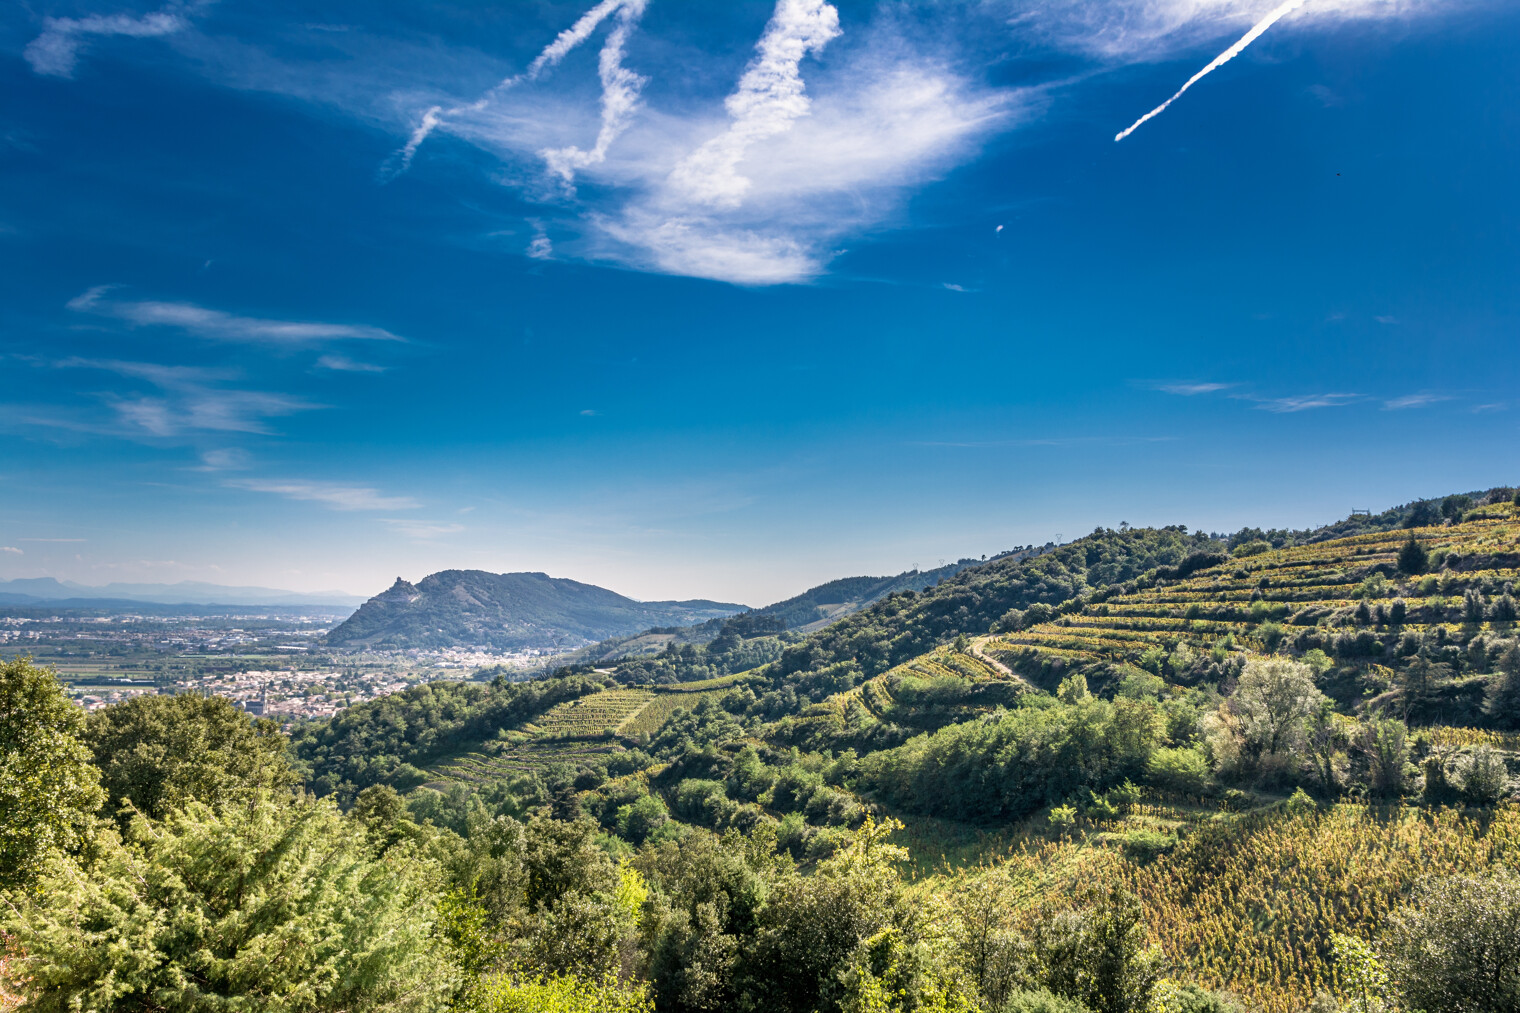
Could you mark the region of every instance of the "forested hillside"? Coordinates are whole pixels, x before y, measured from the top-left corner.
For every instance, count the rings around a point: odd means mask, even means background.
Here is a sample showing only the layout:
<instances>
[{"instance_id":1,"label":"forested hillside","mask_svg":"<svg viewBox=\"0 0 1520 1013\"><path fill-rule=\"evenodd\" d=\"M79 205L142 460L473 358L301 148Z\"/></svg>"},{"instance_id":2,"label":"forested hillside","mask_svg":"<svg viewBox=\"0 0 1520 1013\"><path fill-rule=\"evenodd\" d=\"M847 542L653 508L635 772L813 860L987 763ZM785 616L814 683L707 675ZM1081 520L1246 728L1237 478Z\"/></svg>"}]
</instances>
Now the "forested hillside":
<instances>
[{"instance_id":1,"label":"forested hillside","mask_svg":"<svg viewBox=\"0 0 1520 1013\"><path fill-rule=\"evenodd\" d=\"M40 1008L206 1008L265 987L311 995L310 1009L943 1011L1003 1013L1416 1013L1520 1009L1520 631L1513 586L1520 569L1520 495L1502 488L1419 503L1309 531L1245 530L1227 537L1124 527L966 567L930 589L903 588L815 632L724 625L723 635L595 669L583 664L525 684L494 680L421 686L281 735L216 701L147 697L84 716L68 707L47 675L21 663L5 669L4 758L10 782L44 786L4 802L10 978Z\"/></svg>"},{"instance_id":2,"label":"forested hillside","mask_svg":"<svg viewBox=\"0 0 1520 1013\"><path fill-rule=\"evenodd\" d=\"M978 561L968 558L927 571L911 570L892 577L850 577L827 582L785 600L764 607L691 626L653 628L632 636L609 639L572 654L573 661L600 664L659 655L668 663L646 666L639 678L654 681L678 681L722 675L774 660L784 643L782 635L793 631L809 632L866 607L891 594L907 590L927 590ZM695 658L695 649L720 641L697 669L686 663ZM733 649L740 640L748 642L742 656L733 657ZM1015 550L1002 557L1030 551Z\"/></svg>"}]
</instances>

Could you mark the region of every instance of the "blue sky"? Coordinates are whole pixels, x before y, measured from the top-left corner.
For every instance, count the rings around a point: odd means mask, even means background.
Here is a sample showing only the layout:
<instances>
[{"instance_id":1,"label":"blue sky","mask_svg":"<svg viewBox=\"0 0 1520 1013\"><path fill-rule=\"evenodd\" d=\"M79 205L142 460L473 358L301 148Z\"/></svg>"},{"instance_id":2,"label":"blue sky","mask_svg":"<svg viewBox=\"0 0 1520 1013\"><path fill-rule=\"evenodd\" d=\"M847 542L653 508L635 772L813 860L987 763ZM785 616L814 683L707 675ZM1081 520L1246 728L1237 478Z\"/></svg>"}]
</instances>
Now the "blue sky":
<instances>
[{"instance_id":1,"label":"blue sky","mask_svg":"<svg viewBox=\"0 0 1520 1013\"><path fill-rule=\"evenodd\" d=\"M1496 1L1306 0L1120 143L1113 138L1278 9L1270 0L685 3L309 4L224 1L172 5L28 2L0 12L0 481L0 578L47 575L90 583L185 579L365 593L445 567L546 570L645 598L706 597L760 604L843 574L892 572L1126 522L1231 530L1244 524L1305 526L1426 495L1518 482L1520 11Z\"/></svg>"}]
</instances>

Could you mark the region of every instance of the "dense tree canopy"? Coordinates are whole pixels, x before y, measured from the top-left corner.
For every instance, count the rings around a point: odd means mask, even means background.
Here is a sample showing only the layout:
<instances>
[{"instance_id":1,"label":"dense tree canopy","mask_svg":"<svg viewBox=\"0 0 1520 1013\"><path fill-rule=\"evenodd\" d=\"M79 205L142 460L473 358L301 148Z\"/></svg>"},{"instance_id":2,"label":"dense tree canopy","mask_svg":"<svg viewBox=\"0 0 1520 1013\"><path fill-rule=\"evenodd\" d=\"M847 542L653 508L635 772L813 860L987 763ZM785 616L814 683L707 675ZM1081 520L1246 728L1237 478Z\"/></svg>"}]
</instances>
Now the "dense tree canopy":
<instances>
[{"instance_id":1,"label":"dense tree canopy","mask_svg":"<svg viewBox=\"0 0 1520 1013\"><path fill-rule=\"evenodd\" d=\"M90 753L79 740L85 715L67 696L52 673L20 658L0 663L0 889L21 884L52 852L77 849L89 832L92 814L103 799L99 771L90 764Z\"/></svg>"},{"instance_id":2,"label":"dense tree canopy","mask_svg":"<svg viewBox=\"0 0 1520 1013\"><path fill-rule=\"evenodd\" d=\"M301 778L286 759L286 741L273 721L252 718L225 698L188 694L173 696L143 695L97 711L87 720L83 736L101 772L109 812L124 803L152 818L161 818L191 798L216 807L241 798L251 791L278 791L295 785Z\"/></svg>"},{"instance_id":3,"label":"dense tree canopy","mask_svg":"<svg viewBox=\"0 0 1520 1013\"><path fill-rule=\"evenodd\" d=\"M291 802L264 795L220 811L190 799L158 821L136 815L121 838L108 830L92 854L80 861L58 856L47 865L32 899L9 912L3 923L18 945L12 972L30 979L28 1008L41 1011L96 1010L177 1010L204 1013L256 1008L275 1011L434 1009L451 991L455 977L447 950L434 940L429 865L399 850L376 859L360 826L344 819L331 802Z\"/></svg>"}]
</instances>

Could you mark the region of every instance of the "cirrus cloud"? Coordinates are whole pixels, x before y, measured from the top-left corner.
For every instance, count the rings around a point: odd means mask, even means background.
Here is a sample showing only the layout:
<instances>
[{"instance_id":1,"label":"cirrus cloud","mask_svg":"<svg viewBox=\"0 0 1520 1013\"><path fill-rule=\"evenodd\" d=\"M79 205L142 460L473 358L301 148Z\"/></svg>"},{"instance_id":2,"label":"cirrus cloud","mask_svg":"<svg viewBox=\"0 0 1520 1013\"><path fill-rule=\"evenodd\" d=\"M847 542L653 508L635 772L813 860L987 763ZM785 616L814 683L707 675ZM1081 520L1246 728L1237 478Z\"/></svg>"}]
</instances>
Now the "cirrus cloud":
<instances>
[{"instance_id":1,"label":"cirrus cloud","mask_svg":"<svg viewBox=\"0 0 1520 1013\"><path fill-rule=\"evenodd\" d=\"M381 328L365 325L271 319L236 315L190 303L149 300L117 300L106 297L116 286L104 285L91 288L67 303L69 310L122 320L134 326L163 326L175 328L208 340L286 345L306 345L349 340L402 342L406 339Z\"/></svg>"},{"instance_id":2,"label":"cirrus cloud","mask_svg":"<svg viewBox=\"0 0 1520 1013\"><path fill-rule=\"evenodd\" d=\"M25 48L23 55L36 74L66 78L72 77L82 47L88 38L115 36L146 38L170 35L186 29L189 24L182 7L172 6L135 18L125 14L97 15L80 18L46 18L43 31Z\"/></svg>"},{"instance_id":3,"label":"cirrus cloud","mask_svg":"<svg viewBox=\"0 0 1520 1013\"><path fill-rule=\"evenodd\" d=\"M249 478L229 480L223 484L227 487L282 496L292 500L318 503L340 511L385 511L415 509L421 505L411 497L385 495L373 487L333 482L286 479L265 479Z\"/></svg>"}]
</instances>

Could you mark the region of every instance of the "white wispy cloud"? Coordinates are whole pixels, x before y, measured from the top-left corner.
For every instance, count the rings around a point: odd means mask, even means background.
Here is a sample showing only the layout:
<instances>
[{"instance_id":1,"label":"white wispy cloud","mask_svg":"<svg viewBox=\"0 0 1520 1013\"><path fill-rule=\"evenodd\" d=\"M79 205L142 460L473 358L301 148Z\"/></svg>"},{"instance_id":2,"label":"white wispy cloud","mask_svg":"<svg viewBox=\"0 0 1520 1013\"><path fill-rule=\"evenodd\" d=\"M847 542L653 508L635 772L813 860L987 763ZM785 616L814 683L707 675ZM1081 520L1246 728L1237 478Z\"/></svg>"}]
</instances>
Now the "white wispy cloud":
<instances>
[{"instance_id":1,"label":"white wispy cloud","mask_svg":"<svg viewBox=\"0 0 1520 1013\"><path fill-rule=\"evenodd\" d=\"M10 553L19 555L24 554L23 550L17 547L9 546L0 546L0 552Z\"/></svg>"},{"instance_id":2,"label":"white wispy cloud","mask_svg":"<svg viewBox=\"0 0 1520 1013\"><path fill-rule=\"evenodd\" d=\"M1423 392L1406 395L1384 401L1384 410L1401 410L1422 407L1452 400L1452 396Z\"/></svg>"},{"instance_id":3,"label":"white wispy cloud","mask_svg":"<svg viewBox=\"0 0 1520 1013\"><path fill-rule=\"evenodd\" d=\"M533 222L535 233L525 252L529 258L541 260L548 260L553 258L553 245L543 225L538 222Z\"/></svg>"},{"instance_id":4,"label":"white wispy cloud","mask_svg":"<svg viewBox=\"0 0 1520 1013\"><path fill-rule=\"evenodd\" d=\"M202 464L193 470L212 472L247 469L251 464L251 457L247 452L238 448L222 448L205 451L201 455Z\"/></svg>"},{"instance_id":5,"label":"white wispy cloud","mask_svg":"<svg viewBox=\"0 0 1520 1013\"><path fill-rule=\"evenodd\" d=\"M113 399L109 402L123 423L157 437L174 437L197 431L229 432L268 435L275 431L268 421L321 407L294 397L264 392L210 389L202 391L188 391L178 398L146 397Z\"/></svg>"},{"instance_id":6,"label":"white wispy cloud","mask_svg":"<svg viewBox=\"0 0 1520 1013\"><path fill-rule=\"evenodd\" d=\"M126 429L113 435L146 435L163 438L177 437L197 431L267 434L274 432L269 420L323 407L303 399L278 393L227 388L218 384L237 378L235 372L197 367L72 357L53 364L58 368L102 371L145 382L159 389L157 394L108 393L101 396Z\"/></svg>"},{"instance_id":7,"label":"white wispy cloud","mask_svg":"<svg viewBox=\"0 0 1520 1013\"><path fill-rule=\"evenodd\" d=\"M987 90L917 50L885 27L872 39L842 53L828 73L809 85L808 114L788 120L786 129L749 139L745 156L728 176L724 160L702 173L676 173L654 178L648 162L636 162L631 185L635 192L618 213L593 218L603 242L591 241L591 253L645 269L752 285L804 282L823 273L843 237L874 228L897 214L907 193L945 172L994 129L1030 109L1031 94ZM671 137L664 150L680 150L682 140ZM768 132L778 122L766 119Z\"/></svg>"},{"instance_id":8,"label":"white wispy cloud","mask_svg":"<svg viewBox=\"0 0 1520 1013\"><path fill-rule=\"evenodd\" d=\"M383 519L383 523L387 525L392 532L405 537L420 541L429 541L466 531L466 526L456 523L401 519Z\"/></svg>"},{"instance_id":9,"label":"white wispy cloud","mask_svg":"<svg viewBox=\"0 0 1520 1013\"><path fill-rule=\"evenodd\" d=\"M105 285L92 288L66 303L69 310L122 320L136 326L163 326L176 328L209 340L294 345L350 340L402 342L406 339L381 328L365 325L271 319L236 315L186 302L111 299L106 297L116 286Z\"/></svg>"},{"instance_id":10,"label":"white wispy cloud","mask_svg":"<svg viewBox=\"0 0 1520 1013\"><path fill-rule=\"evenodd\" d=\"M388 371L388 367L376 364L358 361L343 355L333 354L325 354L318 358L315 364L318 368L341 372L380 373Z\"/></svg>"},{"instance_id":11,"label":"white wispy cloud","mask_svg":"<svg viewBox=\"0 0 1520 1013\"><path fill-rule=\"evenodd\" d=\"M623 66L623 57L628 36L645 10L646 0L623 0L618 9L618 25L609 33L599 56L599 77L602 88L600 129L593 147L587 151L573 145L555 149L545 149L541 153L550 170L568 184L573 181L576 171L604 162L611 145L626 129L639 104L641 91L647 79Z\"/></svg>"},{"instance_id":12,"label":"white wispy cloud","mask_svg":"<svg viewBox=\"0 0 1520 1013\"><path fill-rule=\"evenodd\" d=\"M1027 39L1038 40L1060 51L1084 53L1112 65L1172 60L1262 22L1284 4L1282 0L1010 0L1004 6L1012 30ZM1453 0L1315 0L1290 13L1292 22L1310 25L1360 20L1406 19L1453 8Z\"/></svg>"},{"instance_id":13,"label":"white wispy cloud","mask_svg":"<svg viewBox=\"0 0 1520 1013\"><path fill-rule=\"evenodd\" d=\"M1276 413L1293 413L1321 408L1340 407L1361 400L1363 395L1352 393L1320 393L1271 398L1240 395L1244 399L1254 402L1258 409Z\"/></svg>"},{"instance_id":14,"label":"white wispy cloud","mask_svg":"<svg viewBox=\"0 0 1520 1013\"><path fill-rule=\"evenodd\" d=\"M1194 396L1218 392L1231 388L1235 384L1212 382L1203 382L1201 383L1175 383L1159 385L1156 389L1165 393L1182 396Z\"/></svg>"},{"instance_id":15,"label":"white wispy cloud","mask_svg":"<svg viewBox=\"0 0 1520 1013\"><path fill-rule=\"evenodd\" d=\"M604 161L608 147L625 128L637 106L644 79L621 64L628 36L647 6L647 0L601 0L542 50L523 73L505 78L475 101L451 106L434 105L426 109L402 149L396 152L380 170L383 181L408 170L420 146L436 129L451 129L456 118L485 112L507 92L524 83L537 80L545 71L558 65L570 52L587 40L608 17L616 13L620 23L610 32L599 58L599 75L602 85L602 124L595 145L588 153L573 145L539 152L551 169L567 182L573 178L574 170Z\"/></svg>"},{"instance_id":16,"label":"white wispy cloud","mask_svg":"<svg viewBox=\"0 0 1520 1013\"><path fill-rule=\"evenodd\" d=\"M441 132L494 158L489 177L517 189L554 221L554 257L755 285L808 281L824 273L841 250L860 238L911 223L908 198L975 156L983 141L1053 107L1095 74L1164 60L1204 58L1236 40L1210 68L1251 42L1276 18L1275 34L1359 19L1414 18L1480 0L1310 0L1297 6L1280 0L978 0L940 5L868 4L838 10L825 0L776 0L744 66L718 70L732 46L700 48L677 30L651 38L643 0L599 0L544 46L524 69L501 78L498 60L467 45L450 47L352 30L340 33L346 61L315 64L193 28L175 43L228 86L290 95L396 133L400 147L380 172L385 179L406 168L427 138ZM120 312L230 340L309 341L396 337L378 328L235 317L182 303L122 303ZM988 67L1006 60L1010 48L1060 57L1049 80L1015 88L997 83ZM595 75L546 77L600 32L606 32ZM479 80L499 82L482 94ZM534 239L534 256L549 249Z\"/></svg>"},{"instance_id":17,"label":"white wispy cloud","mask_svg":"<svg viewBox=\"0 0 1520 1013\"><path fill-rule=\"evenodd\" d=\"M966 66L951 37L926 38L915 20L885 7L846 27L833 5L819 0L777 0L751 54L719 104L711 95L666 89L658 106L647 104L628 64L628 41L644 4L609 0L592 8L521 73L510 76L477 101L448 101L420 87L393 100L416 111L404 113L410 137L387 171L403 166L425 137L442 131L499 159L498 179L557 211L554 256L755 285L805 281L822 273L846 236L879 226L899 213L912 190L954 168L986 137L1042 101L1037 90L990 87ZM600 110L593 115L578 79L558 80L554 89L527 86L612 19L599 62ZM594 188L586 199L565 185L572 175ZM534 238L527 252L542 258L552 247ZM585 150L583 138L594 130L597 145Z\"/></svg>"},{"instance_id":18,"label":"white wispy cloud","mask_svg":"<svg viewBox=\"0 0 1520 1013\"><path fill-rule=\"evenodd\" d=\"M80 18L46 18L42 32L26 46L23 55L34 71L42 75L68 78L73 75L81 48L90 37L120 36L138 38L166 36L184 30L189 24L182 6L172 5L161 10L136 17L124 14L96 15Z\"/></svg>"},{"instance_id":19,"label":"white wispy cloud","mask_svg":"<svg viewBox=\"0 0 1520 1013\"><path fill-rule=\"evenodd\" d=\"M293 500L319 503L339 511L386 511L414 509L421 505L411 497L385 495L373 487L320 481L247 478L230 480L224 483L227 487L283 496Z\"/></svg>"}]
</instances>

